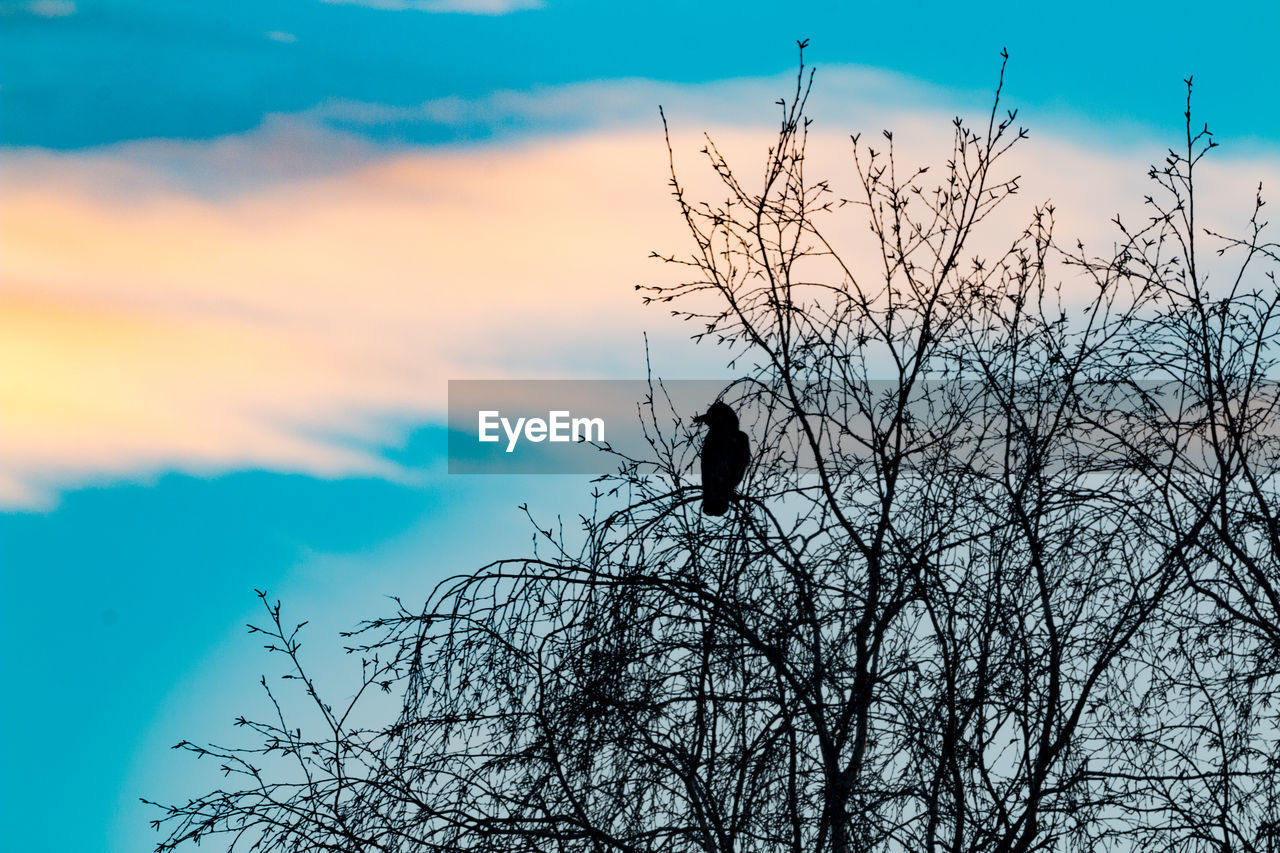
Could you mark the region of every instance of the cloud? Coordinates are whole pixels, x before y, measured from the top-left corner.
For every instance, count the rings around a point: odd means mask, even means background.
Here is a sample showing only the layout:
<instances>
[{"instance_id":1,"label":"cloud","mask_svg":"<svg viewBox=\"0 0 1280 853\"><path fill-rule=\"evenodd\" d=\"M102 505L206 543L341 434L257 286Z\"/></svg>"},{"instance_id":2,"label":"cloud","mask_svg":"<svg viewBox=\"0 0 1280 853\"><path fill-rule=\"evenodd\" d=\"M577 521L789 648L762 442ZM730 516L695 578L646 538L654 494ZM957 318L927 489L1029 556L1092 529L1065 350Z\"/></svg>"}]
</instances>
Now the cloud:
<instances>
[{"instance_id":1,"label":"cloud","mask_svg":"<svg viewBox=\"0 0 1280 853\"><path fill-rule=\"evenodd\" d=\"M27 8L31 13L41 17L65 17L73 15L77 10L76 4L67 0L34 0L28 4Z\"/></svg>"},{"instance_id":2,"label":"cloud","mask_svg":"<svg viewBox=\"0 0 1280 853\"><path fill-rule=\"evenodd\" d=\"M299 115L328 127L355 132L365 137L431 143L452 139L498 141L605 128L628 128L653 132L660 129L658 107L664 105L670 117L703 126L751 127L766 131L777 127L777 98L793 94L796 79L790 74L768 79L747 79L678 85L640 78L580 82L522 90L496 90L481 97L449 96L406 105L377 104L348 99L332 99ZM957 109L957 100L900 75L871 68L843 67L825 70L813 98L813 115L821 116L822 125L834 126L874 116L877 120ZM985 105L980 99L961 99L963 106L979 109Z\"/></svg>"},{"instance_id":3,"label":"cloud","mask_svg":"<svg viewBox=\"0 0 1280 853\"><path fill-rule=\"evenodd\" d=\"M281 31L273 31L265 32L266 39L283 44L292 44L297 42L297 36L292 33Z\"/></svg>"},{"instance_id":4,"label":"cloud","mask_svg":"<svg viewBox=\"0 0 1280 853\"><path fill-rule=\"evenodd\" d=\"M172 469L199 472L262 468L327 476L408 477L383 457L411 423L440 416L448 378L637 376L643 369L642 330L649 330L660 375L718 376L719 355L683 342L688 328L666 320L666 308L640 308L632 285L670 279L675 270L646 258L650 250L686 252L689 247L666 183L666 149L651 111L655 99L667 103L677 160L691 199L723 196L698 154L706 127L747 180L757 180L775 114L767 106L786 86L782 79L685 88L635 82L581 87L415 107L415 115L442 122L488 116L533 124L597 104L631 104L597 126L504 144L430 149L380 146L330 125L319 114L274 117L253 133L196 143L151 140L80 152L9 149L0 170L0 504L13 506L47 505L64 488L111 478L134 478ZM1009 170L1023 174L1022 191L990 233L1002 240L1044 199L1057 203L1061 234L1080 234L1107 250L1113 213L1140 216L1146 165L1162 157L1160 142L1128 138L1117 146L1045 132L1024 143ZM846 197L854 192L847 131L892 127L903 160L939 164L949 156L951 112L896 86L852 74L815 105L808 174L827 176ZM1199 210L1229 227L1242 225L1257 179L1280 184L1274 157L1247 159L1211 158ZM832 224L837 239L855 244L866 229L851 206ZM343 105L349 117L364 109L372 122L383 107ZM745 104L758 119L730 113L728 103Z\"/></svg>"},{"instance_id":5,"label":"cloud","mask_svg":"<svg viewBox=\"0 0 1280 853\"><path fill-rule=\"evenodd\" d=\"M77 5L69 0L30 0L30 2L20 3L0 3L0 16L7 16L25 14L45 18L58 18L72 16L77 12Z\"/></svg>"},{"instance_id":6,"label":"cloud","mask_svg":"<svg viewBox=\"0 0 1280 853\"><path fill-rule=\"evenodd\" d=\"M0 201L0 402L0 502L21 506L51 500L62 486L171 469L204 472L244 468L304 471L321 476L398 475L378 452L399 439L398 425L441 413L448 378L520 375L608 375L641 364L643 322L655 317L638 313L632 285L655 272L646 257L670 212L655 139L591 137L505 151L395 154L334 173L309 175L222 197L204 198L145 165L144 152L116 149L90 154L23 153L6 158ZM206 164L222 162L216 144L186 155ZM650 166L618 170L617 158Z\"/></svg>"},{"instance_id":7,"label":"cloud","mask_svg":"<svg viewBox=\"0 0 1280 853\"><path fill-rule=\"evenodd\" d=\"M540 9L545 5L541 0L323 0L327 3L359 5L374 9L392 11L417 11L431 13L454 13L480 15L503 15L518 11Z\"/></svg>"}]
</instances>

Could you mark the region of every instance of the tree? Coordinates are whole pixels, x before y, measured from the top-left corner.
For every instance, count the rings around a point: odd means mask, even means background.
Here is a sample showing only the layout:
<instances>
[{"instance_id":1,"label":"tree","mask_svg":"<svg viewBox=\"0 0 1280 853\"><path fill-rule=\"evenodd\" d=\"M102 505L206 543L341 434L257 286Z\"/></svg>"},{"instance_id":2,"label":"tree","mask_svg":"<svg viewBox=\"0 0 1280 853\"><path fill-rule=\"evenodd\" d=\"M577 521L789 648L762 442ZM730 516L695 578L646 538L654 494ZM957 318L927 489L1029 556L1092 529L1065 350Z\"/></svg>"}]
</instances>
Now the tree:
<instances>
[{"instance_id":1,"label":"tree","mask_svg":"<svg viewBox=\"0 0 1280 853\"><path fill-rule=\"evenodd\" d=\"M848 200L804 174L810 72L802 65L758 189L747 185L710 140L703 153L728 195L720 204L689 202L672 161L671 189L692 241L689 253L662 257L688 272L684 285L646 288L645 302L670 303L702 340L723 345L743 378L725 390L752 435L754 462L727 516L706 518L686 474L698 445L688 426L666 424L649 398L650 458L620 460L577 535L542 527L535 552L444 581L421 610L403 607L348 634L366 669L357 697L339 711L322 699L298 655L297 635L264 593L272 648L287 657L320 722L312 732L286 721L241 722L258 740L244 749L179 744L224 762L231 788L163 809L164 851L216 835L236 845L283 851L1010 851L1098 849L1269 850L1276 849L1280 507L1276 494L1274 329L1276 244L1264 242L1260 195L1248 238L1216 238L1223 253L1243 255L1226 289L1209 287L1194 210L1193 170L1213 142L1193 129L1188 91L1186 147L1151 172L1162 191L1141 228L1122 223L1115 251L1100 258L1054 237L1054 208L1046 205L991 258L974 255L1019 179L1001 173L1004 154L1027 135L996 99L984 129L954 122L952 155L933 184L927 168L903 169L888 131L877 147L852 137L860 193ZM851 211L866 219L878 250L874 264L853 261L828 237ZM356 726L357 707L375 687L400 698L393 722ZM1067 274L1092 282L1081 304L1062 285Z\"/></svg>"}]
</instances>

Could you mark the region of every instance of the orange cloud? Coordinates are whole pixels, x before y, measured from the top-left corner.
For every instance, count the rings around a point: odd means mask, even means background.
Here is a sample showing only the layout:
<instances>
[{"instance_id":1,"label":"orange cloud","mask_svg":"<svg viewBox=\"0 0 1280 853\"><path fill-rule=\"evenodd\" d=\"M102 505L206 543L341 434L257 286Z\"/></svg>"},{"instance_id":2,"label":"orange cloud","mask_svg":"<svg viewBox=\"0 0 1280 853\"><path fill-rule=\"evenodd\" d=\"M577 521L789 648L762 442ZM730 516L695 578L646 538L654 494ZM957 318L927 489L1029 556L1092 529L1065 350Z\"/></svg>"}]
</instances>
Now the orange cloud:
<instances>
[{"instance_id":1,"label":"orange cloud","mask_svg":"<svg viewBox=\"0 0 1280 853\"><path fill-rule=\"evenodd\" d=\"M0 205L3 263L0 288L0 503L28 504L64 483L166 468L203 471L256 466L320 474L393 473L372 449L396 440L387 423L441 411L447 379L465 376L604 375L622 361L606 356L579 363L577 356L627 347L640 365L642 327L632 285L656 272L646 253L672 231L657 140L589 138L479 153L403 154L322 176L287 181L217 199L147 183L145 174L120 181L120 161L102 165L126 191L105 191L80 177L60 178L59 161L76 159L79 174L101 174L92 161L113 155L44 154L36 167L8 172Z\"/></svg>"},{"instance_id":2,"label":"orange cloud","mask_svg":"<svg viewBox=\"0 0 1280 853\"><path fill-rule=\"evenodd\" d=\"M257 133L198 143L139 142L83 153L11 152L0 178L0 505L27 506L52 501L58 489L93 480L173 469L203 472L258 467L317 474L401 476L378 452L399 439L395 424L440 413L448 378L637 376L643 370L642 328L658 331L656 362L670 374L715 375L716 356L680 343L686 331L665 321L665 311L639 308L632 284L668 278L674 272L646 258L651 249L683 251L688 245L666 184L666 152L658 128L597 130L516 145L460 149L379 150L341 134L276 118ZM1105 219L1118 210L1139 211L1146 164L1160 158L1160 146L1111 151L1036 137L1019 154L1024 191L1006 221L1022 223L1032 203L1054 198L1064 231L1109 240ZM878 108L859 117L861 127L893 126L904 159L939 163L949 155L949 117L940 111ZM1259 175L1276 176L1273 164L1223 160L1210 171L1205 207L1243 214ZM846 128L830 121L813 135L810 175L830 176L845 196L853 193ZM711 132L748 177L756 179L769 132L726 123ZM678 162L692 184L691 197L719 198L696 153L702 141L676 119ZM866 231L855 209L848 209L844 237Z\"/></svg>"}]
</instances>

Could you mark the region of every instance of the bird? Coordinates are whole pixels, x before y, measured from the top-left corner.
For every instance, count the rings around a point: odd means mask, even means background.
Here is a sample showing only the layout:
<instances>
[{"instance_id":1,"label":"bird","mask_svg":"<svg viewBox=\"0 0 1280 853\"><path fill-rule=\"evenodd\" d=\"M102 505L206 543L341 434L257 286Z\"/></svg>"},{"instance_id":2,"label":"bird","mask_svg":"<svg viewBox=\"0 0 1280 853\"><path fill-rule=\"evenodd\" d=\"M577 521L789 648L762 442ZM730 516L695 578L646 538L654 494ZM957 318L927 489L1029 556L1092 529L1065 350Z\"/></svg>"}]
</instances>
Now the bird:
<instances>
[{"instance_id":1,"label":"bird","mask_svg":"<svg viewBox=\"0 0 1280 853\"><path fill-rule=\"evenodd\" d=\"M726 513L735 488L742 481L750 460L750 443L747 434L740 430L738 419L732 408L723 402L717 401L710 406L705 414L695 417L692 422L708 426L708 432L703 442L701 456L701 471L703 491L702 512L710 516L720 516Z\"/></svg>"}]
</instances>

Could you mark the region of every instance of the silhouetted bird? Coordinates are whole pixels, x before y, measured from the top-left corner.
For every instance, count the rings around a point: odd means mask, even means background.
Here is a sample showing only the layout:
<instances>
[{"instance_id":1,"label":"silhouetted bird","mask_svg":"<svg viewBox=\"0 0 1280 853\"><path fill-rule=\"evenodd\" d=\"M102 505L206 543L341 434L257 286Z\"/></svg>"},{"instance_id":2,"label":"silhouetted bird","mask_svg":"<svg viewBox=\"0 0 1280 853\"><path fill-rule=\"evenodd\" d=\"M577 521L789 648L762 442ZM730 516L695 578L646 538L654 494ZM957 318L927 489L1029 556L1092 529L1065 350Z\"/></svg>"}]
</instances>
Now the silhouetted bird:
<instances>
[{"instance_id":1,"label":"silhouetted bird","mask_svg":"<svg viewBox=\"0 0 1280 853\"><path fill-rule=\"evenodd\" d=\"M693 422L708 425L708 432L702 446L701 471L703 490L703 512L707 515L718 516L726 513L735 488L742 480L750 460L750 448L748 436L738 428L738 417L726 403L717 401L710 406L706 414L694 418Z\"/></svg>"}]
</instances>

